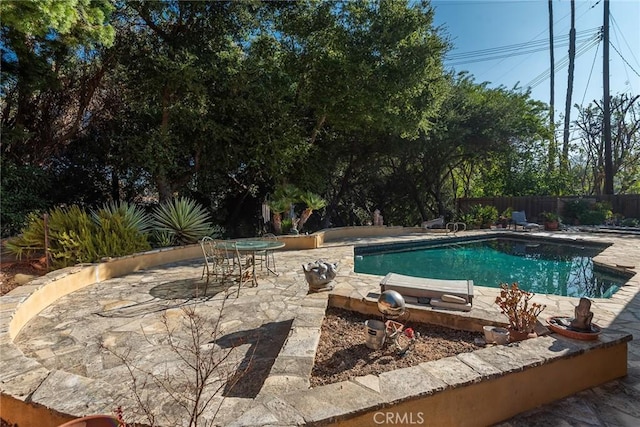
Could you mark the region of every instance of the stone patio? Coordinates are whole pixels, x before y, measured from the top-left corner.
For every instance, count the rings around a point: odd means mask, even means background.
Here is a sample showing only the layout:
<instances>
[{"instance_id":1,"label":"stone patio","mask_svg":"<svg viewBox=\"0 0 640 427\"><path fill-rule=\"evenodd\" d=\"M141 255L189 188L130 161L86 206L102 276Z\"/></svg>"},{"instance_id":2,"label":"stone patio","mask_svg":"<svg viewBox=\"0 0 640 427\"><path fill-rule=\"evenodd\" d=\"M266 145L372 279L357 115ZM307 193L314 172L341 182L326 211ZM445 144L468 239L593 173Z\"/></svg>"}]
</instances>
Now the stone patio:
<instances>
[{"instance_id":1,"label":"stone patio","mask_svg":"<svg viewBox=\"0 0 640 427\"><path fill-rule=\"evenodd\" d=\"M551 346L564 346L560 357L567 359L583 352L585 344L553 337L537 338L505 353L507 347L495 347L413 368L404 373L384 374L377 378L366 377L309 390L309 378L324 313L330 298L363 301L369 292L377 290L380 277L353 273L353 245L361 244L441 238L439 234L413 233L391 238L372 238L327 242L320 249L278 252L276 258L279 276L262 276L258 288L242 288L240 297L224 300L220 294L208 299L194 298L199 287L202 270L200 259L147 269L85 287L55 301L31 320L13 341L8 335L7 326L17 305L52 280L48 277L38 279L1 298L0 309L2 322L0 383L4 408L18 407L20 402L49 409L53 420L65 419L64 414L78 416L94 413L110 413L115 406L136 407L125 384L127 376L126 368L100 346L123 350L130 349L136 363L149 369L165 369L177 359L162 343L167 340L162 319L163 312L171 325L179 325L183 306L197 303L199 313L212 321L216 318L224 301L221 336L238 340L239 361L260 349L255 360L260 387L248 387L241 396L217 394L210 407L221 407L215 418L218 425L295 425L337 422L346 414L356 415L367 408L388 407L459 384L474 383L484 376L491 378L507 370L525 371L556 355L545 354ZM636 340L628 343L628 376L506 420L503 425L640 425L640 343ZM636 275L609 300L596 299L593 303L594 322L607 330L595 346L608 347L610 343L624 342L629 333L640 337L640 278ZM640 269L640 239L636 237L554 233L563 238L615 242L596 259L611 266L624 265ZM333 293L308 294L301 265L318 259L339 262L338 278ZM497 289L477 286L475 290L473 316L500 319L494 302ZM548 305L542 316L572 315L577 299L538 294L535 299ZM168 396L153 397L161 411L170 414L174 409Z\"/></svg>"}]
</instances>

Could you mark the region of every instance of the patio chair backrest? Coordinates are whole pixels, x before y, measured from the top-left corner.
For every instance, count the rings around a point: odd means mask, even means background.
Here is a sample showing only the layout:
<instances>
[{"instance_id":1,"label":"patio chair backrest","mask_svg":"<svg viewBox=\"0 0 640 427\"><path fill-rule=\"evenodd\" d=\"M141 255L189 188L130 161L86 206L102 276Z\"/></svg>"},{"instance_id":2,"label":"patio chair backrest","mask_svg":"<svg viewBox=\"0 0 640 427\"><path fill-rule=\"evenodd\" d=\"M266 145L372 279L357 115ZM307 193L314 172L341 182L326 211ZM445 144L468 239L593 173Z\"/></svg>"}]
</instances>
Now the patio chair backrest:
<instances>
[{"instance_id":1,"label":"patio chair backrest","mask_svg":"<svg viewBox=\"0 0 640 427\"><path fill-rule=\"evenodd\" d=\"M513 211L512 214L512 220L517 224L527 223L526 215L524 211Z\"/></svg>"}]
</instances>

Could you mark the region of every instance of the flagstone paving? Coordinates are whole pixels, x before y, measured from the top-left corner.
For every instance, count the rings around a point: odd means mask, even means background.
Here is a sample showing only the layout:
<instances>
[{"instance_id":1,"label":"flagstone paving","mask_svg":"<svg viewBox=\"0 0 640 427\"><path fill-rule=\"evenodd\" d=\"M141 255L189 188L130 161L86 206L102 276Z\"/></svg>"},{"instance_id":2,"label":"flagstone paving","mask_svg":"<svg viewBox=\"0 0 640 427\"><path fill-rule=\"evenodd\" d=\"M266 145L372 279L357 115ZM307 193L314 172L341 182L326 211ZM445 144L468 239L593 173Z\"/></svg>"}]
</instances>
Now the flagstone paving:
<instances>
[{"instance_id":1,"label":"flagstone paving","mask_svg":"<svg viewBox=\"0 0 640 427\"><path fill-rule=\"evenodd\" d=\"M127 357L131 365L159 375L179 365L179 355L167 349L171 334L180 343L189 338L183 326L185 307L195 307L211 326L222 311L218 334L201 345L236 349L226 367L251 363L252 380L238 389L222 390L212 397L211 407L221 407L215 418L218 425L281 425L283 419L290 425L303 424L305 419L277 398L282 393L308 389L310 371L328 298L327 292L309 295L301 265L320 259L340 263L334 293L360 298L378 290L380 276L353 273L353 245L443 237L437 234L420 233L390 238L366 238L327 243L320 249L278 252L276 256L278 276L260 274L258 287L242 289L239 297L223 298L223 293L202 297L202 265L199 259L145 270L92 285L59 299L32 319L12 344L2 339L0 386L3 392L29 392L32 401L72 413L82 406L86 413L110 413L115 402L127 408L135 407L128 389L130 374L120 358ZM518 416L502 423L503 427L539 425L631 426L640 424L640 278L637 274L609 300L596 299L593 304L594 322L604 328L632 334L636 339L628 343L628 373L626 377L583 392ZM598 258L612 265L625 265L640 269L640 238L632 236L556 234L568 239L584 238L588 240L616 242ZM549 295L536 295L536 300L548 304L543 316L572 315L578 299ZM162 391L162 384L148 383L143 394L153 397L153 405L164 414L178 413L171 398ZM499 315L494 300L498 289L475 286L474 310ZM3 323L14 306L13 301L29 291L27 286L12 292L0 300ZM75 382L70 392L61 393L57 384ZM350 399L367 399L361 387ZM21 361L21 366L9 366L12 361ZM223 386L226 379L222 374L219 381Z\"/></svg>"}]
</instances>

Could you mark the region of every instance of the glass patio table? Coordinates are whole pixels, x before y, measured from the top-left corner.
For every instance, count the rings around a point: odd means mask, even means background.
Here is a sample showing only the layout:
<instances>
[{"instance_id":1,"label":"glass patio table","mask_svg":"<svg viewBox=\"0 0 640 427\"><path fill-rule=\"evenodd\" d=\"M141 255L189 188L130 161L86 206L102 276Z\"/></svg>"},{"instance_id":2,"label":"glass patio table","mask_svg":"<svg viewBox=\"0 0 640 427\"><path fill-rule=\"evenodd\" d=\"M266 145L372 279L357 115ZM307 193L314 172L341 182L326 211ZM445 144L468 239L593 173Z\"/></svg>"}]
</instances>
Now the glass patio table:
<instances>
[{"instance_id":1,"label":"glass patio table","mask_svg":"<svg viewBox=\"0 0 640 427\"><path fill-rule=\"evenodd\" d=\"M283 248L286 243L280 241L274 240L250 239L245 240L231 241L218 241L217 244L223 244L228 249L235 249L242 254L247 254L250 258L252 266L252 282L255 287L257 284L257 277L255 267L256 254L260 252L267 252ZM276 271L267 266L267 270L275 275L279 274Z\"/></svg>"}]
</instances>

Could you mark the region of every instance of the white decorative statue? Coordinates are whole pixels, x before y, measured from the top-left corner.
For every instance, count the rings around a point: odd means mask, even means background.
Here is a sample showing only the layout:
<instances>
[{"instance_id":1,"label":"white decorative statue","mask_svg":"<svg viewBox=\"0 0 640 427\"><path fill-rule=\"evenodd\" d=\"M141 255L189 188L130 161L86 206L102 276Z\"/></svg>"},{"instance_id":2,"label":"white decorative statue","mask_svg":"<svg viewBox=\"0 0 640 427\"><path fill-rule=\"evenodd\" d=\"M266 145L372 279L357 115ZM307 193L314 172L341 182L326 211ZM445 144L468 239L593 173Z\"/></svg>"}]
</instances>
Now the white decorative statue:
<instances>
[{"instance_id":1,"label":"white decorative statue","mask_svg":"<svg viewBox=\"0 0 640 427\"><path fill-rule=\"evenodd\" d=\"M309 290L314 292L328 290L333 290L334 285L329 283L336 277L338 263L329 263L319 259L318 261L304 265L302 265L306 280L309 286Z\"/></svg>"}]
</instances>

